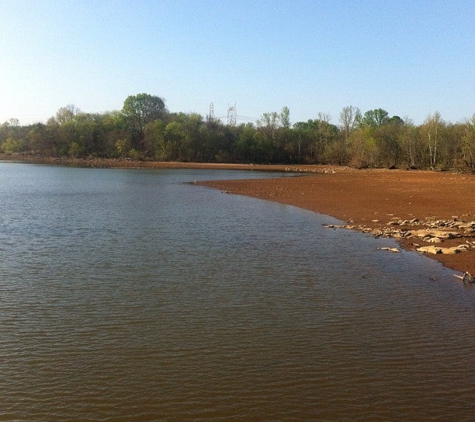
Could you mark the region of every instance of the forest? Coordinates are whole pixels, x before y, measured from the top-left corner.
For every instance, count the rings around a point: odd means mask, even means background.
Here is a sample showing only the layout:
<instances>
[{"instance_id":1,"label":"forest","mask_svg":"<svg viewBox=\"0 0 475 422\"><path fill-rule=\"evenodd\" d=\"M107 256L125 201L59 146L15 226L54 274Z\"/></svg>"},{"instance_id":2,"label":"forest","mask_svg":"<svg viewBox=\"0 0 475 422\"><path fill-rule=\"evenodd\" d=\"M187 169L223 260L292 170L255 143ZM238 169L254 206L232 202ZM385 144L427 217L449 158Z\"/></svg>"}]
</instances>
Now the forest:
<instances>
[{"instance_id":1,"label":"forest","mask_svg":"<svg viewBox=\"0 0 475 422\"><path fill-rule=\"evenodd\" d=\"M283 107L280 112L264 113L257 122L235 125L225 124L221 120L195 113L169 112L162 97L143 93L127 97L121 110L102 113L85 113L72 105L64 106L44 124L21 125L14 117L0 125L0 153L9 156L27 155L41 157L108 158L161 161L274 164L320 164L345 165L360 168L397 168L447 170L475 173L475 115L461 123L447 123L437 111L429 115L421 125L415 125L412 121L395 116L380 108L362 113L357 107L345 106L338 115L338 124L332 124L330 116L319 112L315 119L291 124L289 107Z\"/></svg>"}]
</instances>

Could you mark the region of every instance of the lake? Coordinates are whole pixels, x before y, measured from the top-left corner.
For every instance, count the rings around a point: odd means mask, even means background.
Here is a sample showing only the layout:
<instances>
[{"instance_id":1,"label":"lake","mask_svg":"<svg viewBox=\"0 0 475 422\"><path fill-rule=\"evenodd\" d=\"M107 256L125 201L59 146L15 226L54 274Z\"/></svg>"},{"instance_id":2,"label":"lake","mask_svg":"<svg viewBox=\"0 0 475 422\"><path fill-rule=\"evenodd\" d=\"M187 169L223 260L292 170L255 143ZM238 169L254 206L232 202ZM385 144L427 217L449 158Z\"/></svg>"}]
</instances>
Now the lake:
<instances>
[{"instance_id":1,"label":"lake","mask_svg":"<svg viewBox=\"0 0 475 422\"><path fill-rule=\"evenodd\" d=\"M281 174L231 171L87 169L0 162L0 421L396 421L472 421L475 413L475 360L470 356L475 347L475 290L453 279L453 273L434 261L410 251L392 255L377 248L396 245L389 239L377 239L357 232L324 229L323 224L337 223L333 218L271 202L227 194L190 183L196 180L277 177Z\"/></svg>"}]
</instances>

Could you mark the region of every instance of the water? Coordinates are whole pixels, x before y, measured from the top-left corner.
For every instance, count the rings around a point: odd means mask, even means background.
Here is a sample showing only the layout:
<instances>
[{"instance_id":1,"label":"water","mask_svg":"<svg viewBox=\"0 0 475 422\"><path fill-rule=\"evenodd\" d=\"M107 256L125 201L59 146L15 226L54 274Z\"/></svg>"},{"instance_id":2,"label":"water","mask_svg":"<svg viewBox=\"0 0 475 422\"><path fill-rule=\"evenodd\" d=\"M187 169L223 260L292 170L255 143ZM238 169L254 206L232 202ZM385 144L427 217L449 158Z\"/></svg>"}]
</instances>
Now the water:
<instances>
[{"instance_id":1,"label":"water","mask_svg":"<svg viewBox=\"0 0 475 422\"><path fill-rule=\"evenodd\" d=\"M322 228L322 223L335 223L334 219L288 206L231 195L187 183L194 180L276 176L249 172L174 170L125 170L83 169L0 163L0 421L344 421L445 420L471 421L475 412L475 362L471 355L475 345L475 291L453 280L452 273L436 262L412 253L391 254L377 249L395 244L357 233Z\"/></svg>"}]
</instances>

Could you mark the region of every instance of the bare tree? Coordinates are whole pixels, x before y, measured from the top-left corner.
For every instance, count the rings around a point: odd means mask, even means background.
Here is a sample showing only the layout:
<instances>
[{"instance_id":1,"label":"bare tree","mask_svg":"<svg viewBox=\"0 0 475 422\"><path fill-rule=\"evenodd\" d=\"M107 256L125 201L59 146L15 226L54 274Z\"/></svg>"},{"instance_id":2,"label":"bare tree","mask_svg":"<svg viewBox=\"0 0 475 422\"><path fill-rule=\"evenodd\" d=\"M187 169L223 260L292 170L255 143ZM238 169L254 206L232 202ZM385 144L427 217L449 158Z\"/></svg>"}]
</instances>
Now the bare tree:
<instances>
[{"instance_id":1,"label":"bare tree","mask_svg":"<svg viewBox=\"0 0 475 422\"><path fill-rule=\"evenodd\" d=\"M430 168L434 170L438 161L438 151L441 133L441 130L445 124L441 117L440 113L437 110L433 115L429 115L424 122L421 128L424 137L427 143L428 150L429 154L429 160Z\"/></svg>"},{"instance_id":2,"label":"bare tree","mask_svg":"<svg viewBox=\"0 0 475 422\"><path fill-rule=\"evenodd\" d=\"M70 104L68 106L62 107L57 111L55 119L56 122L61 125L69 121L74 119L75 116L81 113L81 110L74 105Z\"/></svg>"},{"instance_id":3,"label":"bare tree","mask_svg":"<svg viewBox=\"0 0 475 422\"><path fill-rule=\"evenodd\" d=\"M348 142L349 135L356 126L357 122L361 119L361 113L359 108L351 106L345 106L340 113L340 121L342 129L345 135L345 142Z\"/></svg>"}]
</instances>

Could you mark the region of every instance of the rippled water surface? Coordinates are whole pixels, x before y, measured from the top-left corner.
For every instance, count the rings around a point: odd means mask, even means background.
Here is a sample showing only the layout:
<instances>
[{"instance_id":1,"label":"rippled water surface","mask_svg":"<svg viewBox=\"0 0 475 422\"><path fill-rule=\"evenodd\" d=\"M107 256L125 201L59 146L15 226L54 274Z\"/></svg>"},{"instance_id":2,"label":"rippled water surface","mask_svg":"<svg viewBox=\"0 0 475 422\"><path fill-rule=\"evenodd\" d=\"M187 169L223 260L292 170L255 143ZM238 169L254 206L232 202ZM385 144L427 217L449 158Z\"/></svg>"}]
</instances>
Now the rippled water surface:
<instances>
[{"instance_id":1,"label":"rippled water surface","mask_svg":"<svg viewBox=\"0 0 475 422\"><path fill-rule=\"evenodd\" d=\"M411 253L392 254L379 251L377 247L394 245L388 240L379 240L357 233L321 228L332 219L288 206L231 195L187 183L196 180L271 176L257 173L178 170L117 170L83 169L0 163L0 421L449 421L474 421L475 409L475 292L454 280L451 272L430 259Z\"/></svg>"}]
</instances>

